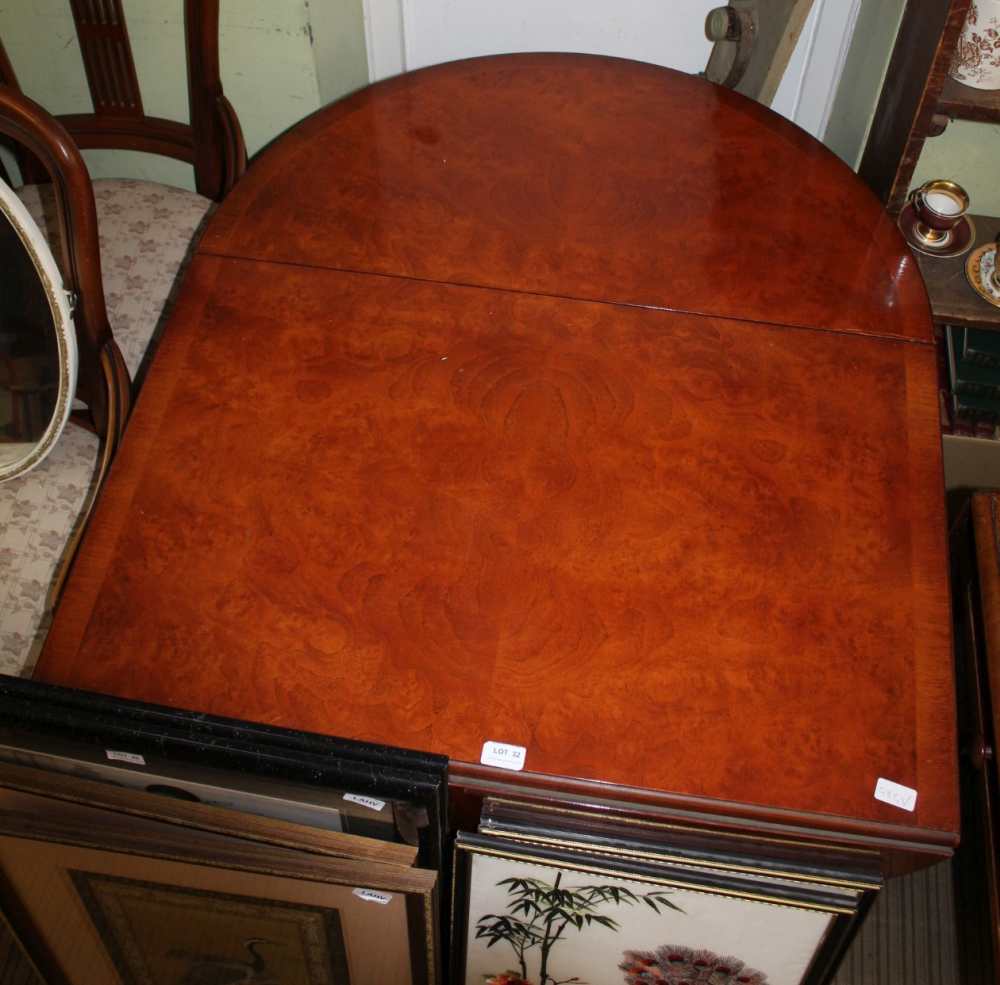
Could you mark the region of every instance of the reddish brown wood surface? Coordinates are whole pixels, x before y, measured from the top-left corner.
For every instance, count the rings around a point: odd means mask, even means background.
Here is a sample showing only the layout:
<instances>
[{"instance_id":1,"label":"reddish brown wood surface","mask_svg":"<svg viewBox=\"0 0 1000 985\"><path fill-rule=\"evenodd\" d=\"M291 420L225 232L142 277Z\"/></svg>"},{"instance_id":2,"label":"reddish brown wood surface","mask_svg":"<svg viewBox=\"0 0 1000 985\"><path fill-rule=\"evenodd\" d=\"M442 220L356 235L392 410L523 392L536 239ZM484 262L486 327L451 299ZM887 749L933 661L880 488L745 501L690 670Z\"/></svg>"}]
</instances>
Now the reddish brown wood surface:
<instances>
[{"instance_id":1,"label":"reddish brown wood surface","mask_svg":"<svg viewBox=\"0 0 1000 985\"><path fill-rule=\"evenodd\" d=\"M121 115L141 118L143 113L142 101L121 0L69 0L77 32L80 50L96 115Z\"/></svg>"},{"instance_id":2,"label":"reddish brown wood surface","mask_svg":"<svg viewBox=\"0 0 1000 985\"><path fill-rule=\"evenodd\" d=\"M880 774L920 789L919 822L946 830L953 821L950 683L933 349L925 346L404 280L201 257L188 277L185 296L129 431L39 671L44 679L202 710L429 750L474 763L485 739L524 744L530 771L878 820L911 821L871 797Z\"/></svg>"},{"instance_id":3,"label":"reddish brown wood surface","mask_svg":"<svg viewBox=\"0 0 1000 985\"><path fill-rule=\"evenodd\" d=\"M202 249L223 254L369 271L596 300L608 300L773 322L930 339L926 296L913 260L874 197L837 158L807 134L755 102L691 76L650 65L583 55L527 55L453 63L421 71L370 88L317 114L283 138L259 159L209 228Z\"/></svg>"},{"instance_id":4,"label":"reddish brown wood surface","mask_svg":"<svg viewBox=\"0 0 1000 985\"><path fill-rule=\"evenodd\" d=\"M168 156L192 164L198 193L222 201L246 168L246 150L239 121L222 88L218 50L219 0L184 0L184 24L189 113L189 121L183 123L144 114L122 0L70 0L94 112L62 115L60 121L81 149L125 149ZM13 68L0 47L0 82L19 88ZM32 181L48 180L29 167L26 173Z\"/></svg>"},{"instance_id":5,"label":"reddish brown wood surface","mask_svg":"<svg viewBox=\"0 0 1000 985\"><path fill-rule=\"evenodd\" d=\"M925 299L911 256L857 180L801 133L752 104L666 70L595 58L525 56L449 66L387 84L308 121L253 167L211 224L143 391L62 602L37 677L109 693L447 754L457 776L546 783L549 776L628 788L690 808L942 846L957 832L953 695L934 346ZM778 160L791 204L776 207L780 235L738 225L776 182L762 162ZM485 739L526 745L527 775L474 767ZM816 212L791 208L804 186L819 203L842 202L844 220L821 208L826 229L856 224L857 244L817 233ZM872 799L879 775L919 790L913 815ZM661 222L675 177L683 195L671 237ZM609 299L709 310L708 315L609 303ZM493 280L504 290L441 282Z\"/></svg>"},{"instance_id":6,"label":"reddish brown wood surface","mask_svg":"<svg viewBox=\"0 0 1000 985\"><path fill-rule=\"evenodd\" d=\"M199 193L221 199L232 187L245 169L246 155L239 123L222 92L218 56L218 0L185 0L185 53L187 57L190 125L144 115L121 0L72 0L71 6L95 112L54 117L21 92L14 69L0 42L0 133L12 140L23 178L29 183L53 182L60 216L58 252L66 289L76 295L75 322L80 356L77 393L89 410L88 425L115 445L127 420L132 398L130 378L107 318L101 269L96 213L90 179L80 150L90 148L124 148L169 156L193 163Z\"/></svg>"},{"instance_id":7,"label":"reddish brown wood surface","mask_svg":"<svg viewBox=\"0 0 1000 985\"><path fill-rule=\"evenodd\" d=\"M1000 123L1000 91L979 89L965 85L948 76L944 83L942 94L938 102L938 111L949 115L954 118L990 123Z\"/></svg>"}]
</instances>

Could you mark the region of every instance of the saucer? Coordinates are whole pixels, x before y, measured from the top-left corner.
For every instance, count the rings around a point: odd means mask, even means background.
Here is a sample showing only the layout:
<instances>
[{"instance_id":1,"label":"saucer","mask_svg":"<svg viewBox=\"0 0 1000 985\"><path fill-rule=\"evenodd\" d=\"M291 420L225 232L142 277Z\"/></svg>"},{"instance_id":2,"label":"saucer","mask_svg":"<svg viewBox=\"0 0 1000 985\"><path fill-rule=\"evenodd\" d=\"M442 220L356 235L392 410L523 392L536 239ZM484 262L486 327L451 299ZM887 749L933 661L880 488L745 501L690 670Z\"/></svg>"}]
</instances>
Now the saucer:
<instances>
[{"instance_id":1,"label":"saucer","mask_svg":"<svg viewBox=\"0 0 1000 985\"><path fill-rule=\"evenodd\" d=\"M990 242L980 246L967 257L965 266L967 278L974 289L983 299L995 306L1000 307L1000 289L992 284L991 279L997 260L997 249L995 243Z\"/></svg>"},{"instance_id":2,"label":"saucer","mask_svg":"<svg viewBox=\"0 0 1000 985\"><path fill-rule=\"evenodd\" d=\"M912 203L908 202L899 215L898 225L907 242L913 249L930 256L947 257L955 257L964 254L971 246L975 239L975 227L970 216L966 215L950 230L940 246L935 247L921 241L916 232L917 219Z\"/></svg>"}]
</instances>

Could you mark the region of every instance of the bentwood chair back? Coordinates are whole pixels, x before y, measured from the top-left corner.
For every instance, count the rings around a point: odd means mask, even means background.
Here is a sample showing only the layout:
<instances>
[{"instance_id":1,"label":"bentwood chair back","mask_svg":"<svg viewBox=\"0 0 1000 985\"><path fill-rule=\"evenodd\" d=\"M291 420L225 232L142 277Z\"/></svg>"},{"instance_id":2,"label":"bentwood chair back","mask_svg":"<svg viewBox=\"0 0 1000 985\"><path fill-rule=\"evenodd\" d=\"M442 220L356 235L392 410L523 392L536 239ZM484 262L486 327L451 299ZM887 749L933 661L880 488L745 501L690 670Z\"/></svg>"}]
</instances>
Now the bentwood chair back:
<instances>
[{"instance_id":1,"label":"bentwood chair back","mask_svg":"<svg viewBox=\"0 0 1000 985\"><path fill-rule=\"evenodd\" d=\"M135 377L190 241L213 200L220 202L245 169L246 153L239 121L222 90L218 51L219 0L183 0L190 120L182 123L145 114L121 0L69 0L94 112L53 117L21 93L15 71L0 42L0 134L11 139L25 183L20 196L43 229L48 229L55 254L61 258L65 283L77 298L75 318L80 346L79 398L88 405L98 433L107 433L109 410L117 411L110 433L116 442L127 418L131 395L128 376ZM111 148L145 151L192 164L197 194L149 182L91 181L79 150Z\"/></svg>"},{"instance_id":2,"label":"bentwood chair back","mask_svg":"<svg viewBox=\"0 0 1000 985\"><path fill-rule=\"evenodd\" d=\"M134 389L179 274L208 211L227 194L246 167L246 153L239 121L221 89L218 50L219 0L183 0L190 120L182 123L146 115L143 108L121 0L70 0L94 112L55 117L21 91L14 69L0 41L0 137L14 152L24 183L16 192L50 243L72 303L79 359L74 420L82 426L68 426L46 459L36 469L0 485L0 673L27 673L40 649L61 584L92 503L127 422ZM146 151L192 164L196 192L145 181L90 178L81 150L109 148Z\"/></svg>"}]
</instances>

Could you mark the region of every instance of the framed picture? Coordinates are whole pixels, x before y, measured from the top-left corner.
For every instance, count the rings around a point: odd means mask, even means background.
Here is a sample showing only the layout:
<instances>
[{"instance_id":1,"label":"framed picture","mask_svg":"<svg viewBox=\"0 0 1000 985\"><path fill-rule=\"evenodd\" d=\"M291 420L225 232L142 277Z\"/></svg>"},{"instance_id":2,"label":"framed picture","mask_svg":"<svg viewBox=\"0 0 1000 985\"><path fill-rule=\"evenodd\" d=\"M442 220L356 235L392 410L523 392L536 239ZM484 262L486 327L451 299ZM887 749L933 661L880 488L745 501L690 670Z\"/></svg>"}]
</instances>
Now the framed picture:
<instances>
[{"instance_id":1,"label":"framed picture","mask_svg":"<svg viewBox=\"0 0 1000 985\"><path fill-rule=\"evenodd\" d=\"M179 828L188 836L205 833L225 835L262 846L272 846L319 855L407 867L416 864L417 848L403 843L390 842L263 816L250 815L225 807L219 807L153 792L117 787L92 778L57 774L0 761L0 792L5 792L7 800L14 791L58 802L67 810L71 804L101 811L101 824L110 830L127 823L129 818L146 818ZM48 812L38 819L39 831L44 829ZM9 816L12 809L9 804L5 811Z\"/></svg>"},{"instance_id":2,"label":"framed picture","mask_svg":"<svg viewBox=\"0 0 1000 985\"><path fill-rule=\"evenodd\" d=\"M394 982L431 985L439 981L436 945L436 874L421 868L315 854L178 824L176 810L204 805L170 804L166 821L111 811L73 801L0 786L0 906L49 985L205 985L219 983L330 985ZM325 832L327 839L355 838L339 832Z\"/></svg>"},{"instance_id":3,"label":"framed picture","mask_svg":"<svg viewBox=\"0 0 1000 985\"><path fill-rule=\"evenodd\" d=\"M520 842L495 835L458 835L455 864L456 873L453 978L456 985L548 985L576 981L597 985L642 985L658 981L711 981L715 985L791 985L822 980L848 939L866 900L858 891L754 874L729 874L712 867L671 864Z\"/></svg>"},{"instance_id":4,"label":"framed picture","mask_svg":"<svg viewBox=\"0 0 1000 985\"><path fill-rule=\"evenodd\" d=\"M100 781L108 784L231 809L254 815L415 846L418 865L438 871L444 859L443 840L447 822L447 761L445 757L171 709L0 675L0 761Z\"/></svg>"},{"instance_id":5,"label":"framed picture","mask_svg":"<svg viewBox=\"0 0 1000 985\"><path fill-rule=\"evenodd\" d=\"M593 850L634 860L698 866L748 878L783 879L822 886L831 891L845 890L853 897L880 889L882 882L880 856L873 851L769 838L761 834L708 830L617 811L515 798L487 797L483 803L479 830L482 834L499 836L522 842L580 851Z\"/></svg>"}]
</instances>

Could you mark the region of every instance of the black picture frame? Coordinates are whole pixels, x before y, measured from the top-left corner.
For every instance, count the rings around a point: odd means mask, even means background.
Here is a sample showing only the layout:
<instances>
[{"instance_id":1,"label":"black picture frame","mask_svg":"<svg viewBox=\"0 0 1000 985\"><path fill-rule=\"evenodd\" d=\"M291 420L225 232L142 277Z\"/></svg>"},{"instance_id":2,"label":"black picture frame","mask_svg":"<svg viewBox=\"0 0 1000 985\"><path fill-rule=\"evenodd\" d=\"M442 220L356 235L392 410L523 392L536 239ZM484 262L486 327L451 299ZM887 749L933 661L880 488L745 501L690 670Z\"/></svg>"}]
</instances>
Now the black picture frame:
<instances>
[{"instance_id":1,"label":"black picture frame","mask_svg":"<svg viewBox=\"0 0 1000 985\"><path fill-rule=\"evenodd\" d=\"M160 706L0 674L0 743L8 747L55 756L78 756L140 773L168 771L182 790L186 770L208 769L228 773L238 785L241 780L265 787L268 781L349 793L383 802L390 811L375 811L367 822L362 812L352 816L345 831L365 836L385 838L390 812L394 839L416 845L418 866L442 872L447 821L447 758L439 755L299 731ZM141 762L107 758L108 751L141 758Z\"/></svg>"},{"instance_id":2,"label":"black picture frame","mask_svg":"<svg viewBox=\"0 0 1000 985\"><path fill-rule=\"evenodd\" d=\"M785 879L831 886L841 886L860 891L879 891L883 881L880 856L874 851L831 846L809 841L797 842L755 834L711 830L608 810L592 810L554 802L540 802L518 796L490 796L483 800L478 832L531 843L570 846L580 851L592 850L640 860L719 869L723 872Z\"/></svg>"}]
</instances>

